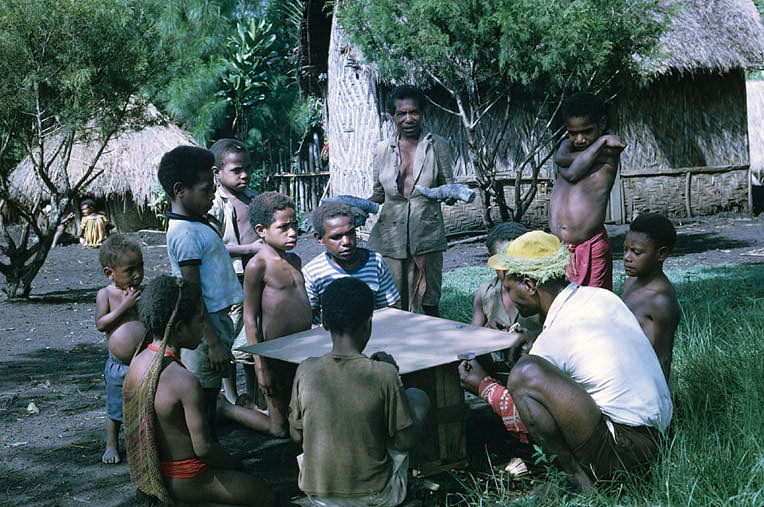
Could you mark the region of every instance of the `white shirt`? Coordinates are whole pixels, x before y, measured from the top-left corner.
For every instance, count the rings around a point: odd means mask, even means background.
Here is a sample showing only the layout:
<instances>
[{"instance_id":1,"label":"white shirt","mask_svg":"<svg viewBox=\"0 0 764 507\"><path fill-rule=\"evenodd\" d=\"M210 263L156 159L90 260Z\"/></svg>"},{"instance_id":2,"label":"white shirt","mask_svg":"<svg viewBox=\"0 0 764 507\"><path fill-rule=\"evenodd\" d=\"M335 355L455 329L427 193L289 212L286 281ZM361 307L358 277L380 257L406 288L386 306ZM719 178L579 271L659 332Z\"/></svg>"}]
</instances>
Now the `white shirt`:
<instances>
[{"instance_id":1,"label":"white shirt","mask_svg":"<svg viewBox=\"0 0 764 507\"><path fill-rule=\"evenodd\" d=\"M605 289L579 286L571 282L554 300L548 312L542 332L535 341L530 353L544 358L568 375L586 390L605 416L614 422L631 426L653 426L664 432L670 421L673 409L668 388L657 356L635 317L618 296Z\"/></svg>"}]
</instances>

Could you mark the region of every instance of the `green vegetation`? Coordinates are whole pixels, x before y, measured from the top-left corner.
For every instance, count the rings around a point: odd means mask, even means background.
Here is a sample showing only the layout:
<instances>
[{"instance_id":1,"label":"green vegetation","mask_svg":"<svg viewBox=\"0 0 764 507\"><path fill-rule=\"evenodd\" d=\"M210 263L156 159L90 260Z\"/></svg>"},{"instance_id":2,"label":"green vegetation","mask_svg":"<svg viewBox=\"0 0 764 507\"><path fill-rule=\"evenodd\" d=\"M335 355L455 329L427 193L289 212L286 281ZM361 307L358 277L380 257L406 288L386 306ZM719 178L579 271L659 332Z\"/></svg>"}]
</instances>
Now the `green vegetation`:
<instances>
[{"instance_id":1,"label":"green vegetation","mask_svg":"<svg viewBox=\"0 0 764 507\"><path fill-rule=\"evenodd\" d=\"M668 276L676 286L683 312L683 318L676 337L673 367L675 378L672 386L674 413L668 442L659 463L644 476L628 478L624 487L604 488L597 497L586 499L572 497L556 499L548 505L645 505L740 506L760 507L764 502L764 338L764 264L668 271ZM462 268L444 274L444 294L442 310L445 317L469 322L472 295L479 282L488 279L492 273L488 268ZM463 505L503 505L501 498L509 498L518 485L488 477L489 487L480 491L467 489ZM526 505L543 505L538 502Z\"/></svg>"}]
</instances>

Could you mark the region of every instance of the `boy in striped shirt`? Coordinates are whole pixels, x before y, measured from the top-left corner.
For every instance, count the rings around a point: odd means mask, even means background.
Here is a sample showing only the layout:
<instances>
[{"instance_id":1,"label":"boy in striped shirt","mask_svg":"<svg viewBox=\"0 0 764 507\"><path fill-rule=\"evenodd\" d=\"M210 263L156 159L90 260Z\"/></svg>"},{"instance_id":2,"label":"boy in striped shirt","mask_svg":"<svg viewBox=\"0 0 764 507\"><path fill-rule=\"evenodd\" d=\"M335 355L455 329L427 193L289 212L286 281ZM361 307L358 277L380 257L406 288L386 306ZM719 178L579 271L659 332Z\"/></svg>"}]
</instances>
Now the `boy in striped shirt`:
<instances>
[{"instance_id":1,"label":"boy in striped shirt","mask_svg":"<svg viewBox=\"0 0 764 507\"><path fill-rule=\"evenodd\" d=\"M375 309L391 306L399 300L400 296L388 268L380 254L372 250L357 247L356 228L352 209L347 204L336 202L325 202L313 212L314 237L327 251L318 255L302 268L307 295L313 311L314 323L320 323L320 296L331 282L336 279L350 276L359 279L367 284L374 294Z\"/></svg>"}]
</instances>

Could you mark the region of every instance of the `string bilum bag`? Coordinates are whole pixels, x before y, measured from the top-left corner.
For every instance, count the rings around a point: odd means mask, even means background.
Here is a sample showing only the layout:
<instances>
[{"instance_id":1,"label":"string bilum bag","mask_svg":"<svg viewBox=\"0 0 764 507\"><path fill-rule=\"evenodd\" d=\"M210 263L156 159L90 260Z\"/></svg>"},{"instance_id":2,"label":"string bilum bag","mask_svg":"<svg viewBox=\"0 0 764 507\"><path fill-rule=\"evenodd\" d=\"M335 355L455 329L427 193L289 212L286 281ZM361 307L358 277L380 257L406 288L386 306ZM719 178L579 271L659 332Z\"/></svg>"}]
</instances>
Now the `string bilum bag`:
<instances>
[{"instance_id":1,"label":"string bilum bag","mask_svg":"<svg viewBox=\"0 0 764 507\"><path fill-rule=\"evenodd\" d=\"M160 472L158 446L156 434L157 425L154 407L154 400L160 375L163 369L164 355L170 333L178 312L182 294L183 281L179 277L176 281L178 288L178 293L174 308L165 329L161 345L139 385L138 389L129 396L123 396L123 404L125 439L130 477L138 491L155 499L163 505L171 505L171 499Z\"/></svg>"}]
</instances>

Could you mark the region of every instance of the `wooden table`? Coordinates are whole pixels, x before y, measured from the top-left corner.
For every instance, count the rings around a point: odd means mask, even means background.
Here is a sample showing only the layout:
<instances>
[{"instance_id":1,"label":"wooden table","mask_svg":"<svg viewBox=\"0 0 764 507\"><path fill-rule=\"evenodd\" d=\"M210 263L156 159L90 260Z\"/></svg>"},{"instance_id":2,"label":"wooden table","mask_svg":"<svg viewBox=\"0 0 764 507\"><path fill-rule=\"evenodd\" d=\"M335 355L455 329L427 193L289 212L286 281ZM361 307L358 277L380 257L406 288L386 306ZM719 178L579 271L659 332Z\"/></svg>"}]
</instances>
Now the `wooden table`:
<instances>
[{"instance_id":1,"label":"wooden table","mask_svg":"<svg viewBox=\"0 0 764 507\"><path fill-rule=\"evenodd\" d=\"M399 365L401 377L406 387L417 387L427 392L433 404L425 430L425 436L412 457L413 468L425 476L453 468L460 468L466 465L465 421L467 414L457 368L459 353L470 352L480 355L507 348L513 344L515 335L440 318L386 308L374 312L371 338L363 352L367 357L377 351L389 352ZM248 345L238 350L297 364L310 357L317 357L330 352L332 345L329 333L320 327L255 345Z\"/></svg>"}]
</instances>

